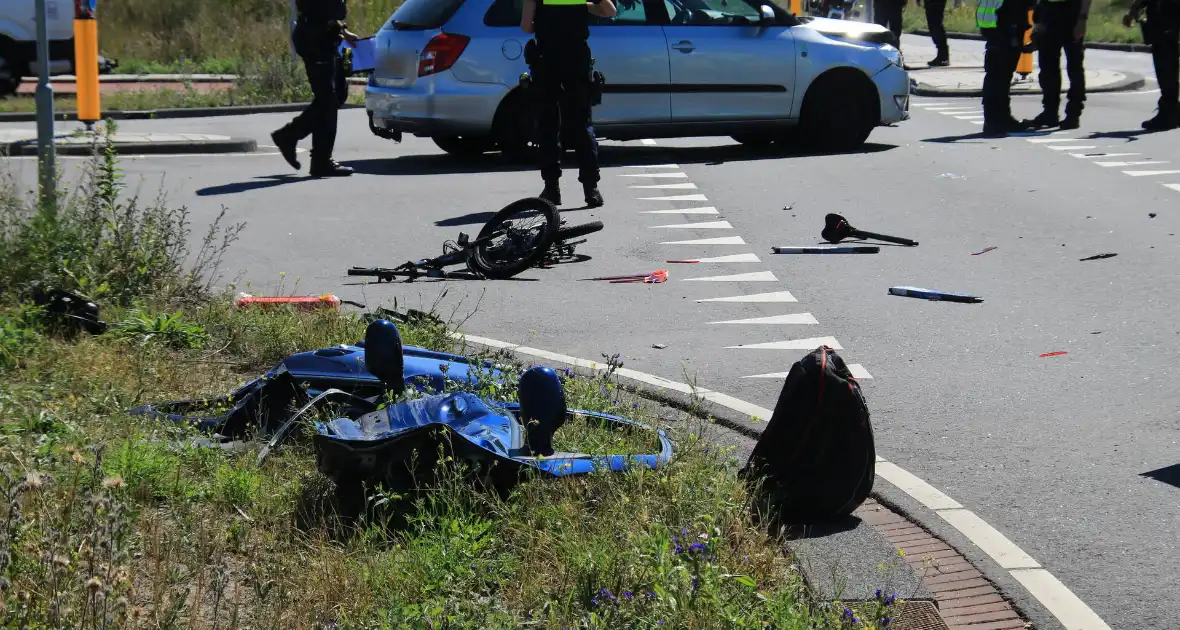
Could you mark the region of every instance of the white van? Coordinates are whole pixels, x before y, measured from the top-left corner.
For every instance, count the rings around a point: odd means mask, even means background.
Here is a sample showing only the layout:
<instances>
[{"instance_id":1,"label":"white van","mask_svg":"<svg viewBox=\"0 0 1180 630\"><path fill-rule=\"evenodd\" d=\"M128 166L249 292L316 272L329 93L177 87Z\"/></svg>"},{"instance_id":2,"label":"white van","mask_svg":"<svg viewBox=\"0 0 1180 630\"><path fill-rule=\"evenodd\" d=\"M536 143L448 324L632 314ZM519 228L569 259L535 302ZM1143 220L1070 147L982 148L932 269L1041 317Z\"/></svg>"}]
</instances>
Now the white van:
<instances>
[{"instance_id":1,"label":"white van","mask_svg":"<svg viewBox=\"0 0 1180 630\"><path fill-rule=\"evenodd\" d=\"M36 0L0 0L0 98L14 94L23 76L35 75L40 71L36 54L37 24L35 13ZM50 73L63 74L72 72L74 55L73 29L74 5L70 0L46 0L48 19L48 34L50 41Z\"/></svg>"}]
</instances>

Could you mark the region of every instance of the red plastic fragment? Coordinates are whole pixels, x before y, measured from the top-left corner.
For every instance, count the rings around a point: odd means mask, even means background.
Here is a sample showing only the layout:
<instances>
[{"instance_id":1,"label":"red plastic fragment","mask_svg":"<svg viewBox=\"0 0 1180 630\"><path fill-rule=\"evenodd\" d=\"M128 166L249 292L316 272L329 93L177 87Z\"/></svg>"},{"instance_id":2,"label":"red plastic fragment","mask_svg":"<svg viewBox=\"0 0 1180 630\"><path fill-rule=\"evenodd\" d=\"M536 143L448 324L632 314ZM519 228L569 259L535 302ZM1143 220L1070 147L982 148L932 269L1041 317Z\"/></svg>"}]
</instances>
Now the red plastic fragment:
<instances>
[{"instance_id":1,"label":"red plastic fragment","mask_svg":"<svg viewBox=\"0 0 1180 630\"><path fill-rule=\"evenodd\" d=\"M1069 354L1064 351L1056 351L1054 352L1044 353L1039 355L1039 357L1051 357Z\"/></svg>"}]
</instances>

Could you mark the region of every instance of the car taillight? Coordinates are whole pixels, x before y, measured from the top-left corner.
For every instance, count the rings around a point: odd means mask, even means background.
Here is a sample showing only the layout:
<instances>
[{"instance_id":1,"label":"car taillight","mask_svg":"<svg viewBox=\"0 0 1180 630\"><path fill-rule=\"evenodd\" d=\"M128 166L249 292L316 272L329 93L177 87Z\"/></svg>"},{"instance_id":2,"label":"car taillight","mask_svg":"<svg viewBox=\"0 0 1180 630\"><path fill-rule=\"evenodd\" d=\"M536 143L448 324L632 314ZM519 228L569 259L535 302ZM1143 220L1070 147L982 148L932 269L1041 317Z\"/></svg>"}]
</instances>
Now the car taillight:
<instances>
[{"instance_id":1,"label":"car taillight","mask_svg":"<svg viewBox=\"0 0 1180 630\"><path fill-rule=\"evenodd\" d=\"M420 58L418 70L419 77L442 72L450 68L459 58L470 41L469 37L462 35L442 33L432 38L423 51Z\"/></svg>"}]
</instances>

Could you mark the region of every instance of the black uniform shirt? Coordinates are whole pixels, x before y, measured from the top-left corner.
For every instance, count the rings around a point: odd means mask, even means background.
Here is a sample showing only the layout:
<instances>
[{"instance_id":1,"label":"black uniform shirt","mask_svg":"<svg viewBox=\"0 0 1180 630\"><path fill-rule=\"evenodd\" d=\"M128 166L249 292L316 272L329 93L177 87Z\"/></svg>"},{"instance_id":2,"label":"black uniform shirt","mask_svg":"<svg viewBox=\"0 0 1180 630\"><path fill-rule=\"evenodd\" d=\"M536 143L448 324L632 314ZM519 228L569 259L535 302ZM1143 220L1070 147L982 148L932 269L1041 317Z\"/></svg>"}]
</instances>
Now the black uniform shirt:
<instances>
[{"instance_id":1,"label":"black uniform shirt","mask_svg":"<svg viewBox=\"0 0 1180 630\"><path fill-rule=\"evenodd\" d=\"M345 0L296 0L296 7L299 15L310 22L323 23L334 21L342 21L346 19L347 10Z\"/></svg>"},{"instance_id":2,"label":"black uniform shirt","mask_svg":"<svg viewBox=\"0 0 1180 630\"><path fill-rule=\"evenodd\" d=\"M539 44L542 40L547 44L555 44L559 45L564 41L585 42L589 37L590 15L584 3L580 3L572 5L545 5L543 0L536 0L537 4L535 18L535 33ZM596 4L602 0L586 0Z\"/></svg>"},{"instance_id":3,"label":"black uniform shirt","mask_svg":"<svg viewBox=\"0 0 1180 630\"><path fill-rule=\"evenodd\" d=\"M302 56L317 59L332 59L335 53L347 14L346 0L296 0L296 7L299 14L294 35L296 50Z\"/></svg>"}]
</instances>

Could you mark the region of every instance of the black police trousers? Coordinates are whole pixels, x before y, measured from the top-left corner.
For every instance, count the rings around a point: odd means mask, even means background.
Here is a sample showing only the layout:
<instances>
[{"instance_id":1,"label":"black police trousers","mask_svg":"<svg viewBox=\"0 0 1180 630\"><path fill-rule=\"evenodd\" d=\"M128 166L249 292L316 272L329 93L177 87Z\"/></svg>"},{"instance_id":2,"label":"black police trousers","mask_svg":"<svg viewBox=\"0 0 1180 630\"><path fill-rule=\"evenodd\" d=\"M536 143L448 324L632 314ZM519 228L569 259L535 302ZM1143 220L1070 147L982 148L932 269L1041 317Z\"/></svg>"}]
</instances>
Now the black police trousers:
<instances>
[{"instance_id":1,"label":"black police trousers","mask_svg":"<svg viewBox=\"0 0 1180 630\"><path fill-rule=\"evenodd\" d=\"M946 7L946 0L926 0L924 4L925 14L931 38L937 49L937 53L939 57L947 57L949 54L949 49L947 36L944 24L944 20Z\"/></svg>"},{"instance_id":2,"label":"black police trousers","mask_svg":"<svg viewBox=\"0 0 1180 630\"><path fill-rule=\"evenodd\" d=\"M1068 92L1065 113L1067 117L1080 117L1086 99L1084 65L1084 40L1074 40L1074 32L1080 12L1080 3L1076 0L1070 0L1063 2L1049 2L1042 5L1043 14L1037 18L1047 25L1038 40L1039 82L1043 95L1042 102L1044 111L1055 115L1059 113L1061 98L1062 81L1060 60L1063 51L1066 61L1066 67L1070 85Z\"/></svg>"},{"instance_id":3,"label":"black police trousers","mask_svg":"<svg viewBox=\"0 0 1180 630\"><path fill-rule=\"evenodd\" d=\"M1012 120L1010 105L1010 90L1012 79L1018 65L1023 45L1023 25L1009 25L1001 22L996 28L980 29L986 41L985 45L983 90L982 103L985 120L985 126L989 124L1005 125Z\"/></svg>"},{"instance_id":4,"label":"black police trousers","mask_svg":"<svg viewBox=\"0 0 1180 630\"><path fill-rule=\"evenodd\" d=\"M347 83L343 72L342 61L339 57L322 54L309 54L302 57L313 96L312 100L300 114L279 132L285 136L292 138L297 142L310 135L312 139L311 161L313 165L326 164L332 157L337 130L337 112L347 100Z\"/></svg>"},{"instance_id":5,"label":"black police trousers","mask_svg":"<svg viewBox=\"0 0 1180 630\"><path fill-rule=\"evenodd\" d=\"M563 128L568 129L579 163L579 181L586 185L596 185L600 178L597 141L591 118L591 52L588 44L582 41L547 44L537 39L539 57L536 67L531 68L534 86L537 90L538 138L541 176L546 183L556 183L561 177L562 144Z\"/></svg>"},{"instance_id":6,"label":"black police trousers","mask_svg":"<svg viewBox=\"0 0 1180 630\"><path fill-rule=\"evenodd\" d=\"M1161 93L1158 105L1160 114L1167 116L1180 116L1180 7L1172 6L1165 6L1159 9L1149 5L1143 27L1144 39L1151 47L1154 66Z\"/></svg>"},{"instance_id":7,"label":"black police trousers","mask_svg":"<svg viewBox=\"0 0 1180 630\"><path fill-rule=\"evenodd\" d=\"M874 22L879 25L884 26L894 33L897 39L899 48L902 31L903 0L872 0L873 4Z\"/></svg>"}]
</instances>

